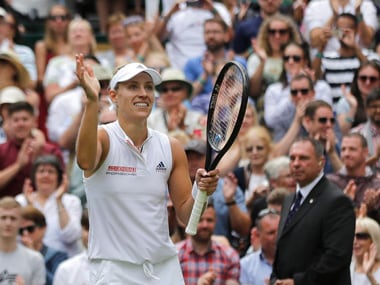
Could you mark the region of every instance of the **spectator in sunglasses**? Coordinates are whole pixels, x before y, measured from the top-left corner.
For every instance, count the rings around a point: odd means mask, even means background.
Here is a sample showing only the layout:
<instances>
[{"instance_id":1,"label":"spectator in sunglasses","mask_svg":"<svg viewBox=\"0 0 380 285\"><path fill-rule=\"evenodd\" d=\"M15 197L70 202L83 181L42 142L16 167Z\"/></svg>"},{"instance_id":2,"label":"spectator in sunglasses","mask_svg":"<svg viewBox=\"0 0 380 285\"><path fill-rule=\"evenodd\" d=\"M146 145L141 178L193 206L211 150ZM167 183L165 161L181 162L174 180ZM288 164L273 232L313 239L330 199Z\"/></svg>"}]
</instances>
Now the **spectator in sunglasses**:
<instances>
[{"instance_id":1,"label":"spectator in sunglasses","mask_svg":"<svg viewBox=\"0 0 380 285\"><path fill-rule=\"evenodd\" d=\"M68 257L67 253L55 249L51 247L46 246L43 241L44 236L46 231L46 222L44 214L36 208L29 205L21 209L22 220L21 225L19 229L19 234L21 238L22 243L27 247L39 252L43 255L45 263L46 275L46 285L50 285L52 284L55 272L61 262L67 259Z\"/></svg>"},{"instance_id":2,"label":"spectator in sunglasses","mask_svg":"<svg viewBox=\"0 0 380 285\"><path fill-rule=\"evenodd\" d=\"M290 42L294 42L301 44L302 41L297 27L294 21L290 17L279 14L276 14L266 19L260 27L260 28L257 38L252 40L252 53L247 60L247 70L250 77L250 87L251 97L257 98L263 95L267 86L279 80L283 67L283 46Z\"/></svg>"},{"instance_id":3,"label":"spectator in sunglasses","mask_svg":"<svg viewBox=\"0 0 380 285\"><path fill-rule=\"evenodd\" d=\"M180 70L173 68L166 68L162 73L162 82L156 88L160 95L159 99L161 107L155 109L149 117L148 122L149 127L158 131L172 135L180 133L189 138L202 138L204 135L204 128L201 124L205 116L200 112L192 110L187 107L186 102L191 96L193 88L191 82L186 80L184 73Z\"/></svg>"},{"instance_id":4,"label":"spectator in sunglasses","mask_svg":"<svg viewBox=\"0 0 380 285\"><path fill-rule=\"evenodd\" d=\"M7 196L0 199L0 253L2 257L0 260L0 281L4 284L42 285L46 283L46 273L43 256L39 252L29 249L17 241L22 220L21 211L21 206L13 197Z\"/></svg>"},{"instance_id":5,"label":"spectator in sunglasses","mask_svg":"<svg viewBox=\"0 0 380 285\"><path fill-rule=\"evenodd\" d=\"M371 60L363 63L360 66L356 71L351 86L351 91L343 90L344 96L339 101L336 107L336 111L339 125L343 133L346 133L352 128L366 122L368 118L367 116L366 99L369 95L372 89L380 87L380 62L377 60Z\"/></svg>"},{"instance_id":6,"label":"spectator in sunglasses","mask_svg":"<svg viewBox=\"0 0 380 285\"><path fill-rule=\"evenodd\" d=\"M353 247L353 257L350 268L352 284L368 285L379 284L380 280L380 225L374 220L367 217L361 217L356 220L356 225L354 242Z\"/></svg>"},{"instance_id":7,"label":"spectator in sunglasses","mask_svg":"<svg viewBox=\"0 0 380 285\"><path fill-rule=\"evenodd\" d=\"M354 77L355 71L361 64L371 59L379 59L379 56L374 52L367 49L362 49L356 39L358 32L358 27L359 23L355 15L348 13L343 13L338 16L336 22L336 27L333 31L334 35L340 42L340 47L339 49L327 52L323 52L327 43L327 39L318 46L318 52L313 61L313 68L319 77L323 76L331 88L334 105L338 102L341 97L345 95L342 85L349 89Z\"/></svg>"},{"instance_id":8,"label":"spectator in sunglasses","mask_svg":"<svg viewBox=\"0 0 380 285\"><path fill-rule=\"evenodd\" d=\"M283 121L284 112L288 116L288 110L294 108L289 106L294 105L291 99L295 96L290 96L290 85L294 77L300 74L304 74L310 77L315 98L324 100L329 103L331 103L331 87L323 80L317 80L314 75L314 72L311 70L309 54L307 45L291 42L284 47L283 58L283 68L279 82L269 85L265 92L264 103L264 118L266 126L272 129L273 140L276 142L284 136L284 126L279 128L278 123ZM286 118L286 124L290 124L292 118ZM308 89L312 89L309 86Z\"/></svg>"},{"instance_id":9,"label":"spectator in sunglasses","mask_svg":"<svg viewBox=\"0 0 380 285\"><path fill-rule=\"evenodd\" d=\"M355 132L343 136L341 144L340 155L343 166L339 171L328 175L327 174L328 179L338 185L352 200L357 210L364 204L366 207L367 215L372 218L380 222L380 191L378 190L380 187L380 179L372 169L367 166L368 151L369 151L367 140L362 134Z\"/></svg>"},{"instance_id":10,"label":"spectator in sunglasses","mask_svg":"<svg viewBox=\"0 0 380 285\"><path fill-rule=\"evenodd\" d=\"M292 143L298 137L309 137L318 140L323 145L325 160L324 169L325 173L331 173L340 170L342 166L342 163L339 158L339 137L339 129L336 125L332 106L326 102L321 100L313 100L298 110L296 118L292 123L284 137L276 144L274 154L277 155L283 155L287 154Z\"/></svg>"}]
</instances>

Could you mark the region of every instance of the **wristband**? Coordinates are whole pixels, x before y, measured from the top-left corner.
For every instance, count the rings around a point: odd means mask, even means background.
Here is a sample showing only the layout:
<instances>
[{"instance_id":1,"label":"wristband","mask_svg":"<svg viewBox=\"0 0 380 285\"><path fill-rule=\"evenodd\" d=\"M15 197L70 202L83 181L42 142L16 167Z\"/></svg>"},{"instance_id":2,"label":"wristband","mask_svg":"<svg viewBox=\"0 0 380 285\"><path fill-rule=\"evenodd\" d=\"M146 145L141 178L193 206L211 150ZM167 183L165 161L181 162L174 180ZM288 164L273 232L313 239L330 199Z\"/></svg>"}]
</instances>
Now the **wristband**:
<instances>
[{"instance_id":1,"label":"wristband","mask_svg":"<svg viewBox=\"0 0 380 285\"><path fill-rule=\"evenodd\" d=\"M204 80L201 76L200 78L199 76L198 81L202 86L205 85L206 81L207 80Z\"/></svg>"},{"instance_id":2,"label":"wristband","mask_svg":"<svg viewBox=\"0 0 380 285\"><path fill-rule=\"evenodd\" d=\"M351 117L346 116L345 119L345 121L352 124L354 121L355 120Z\"/></svg>"},{"instance_id":3,"label":"wristband","mask_svg":"<svg viewBox=\"0 0 380 285\"><path fill-rule=\"evenodd\" d=\"M362 13L360 13L356 15L357 22L359 23L363 21L363 17Z\"/></svg>"},{"instance_id":4,"label":"wristband","mask_svg":"<svg viewBox=\"0 0 380 285\"><path fill-rule=\"evenodd\" d=\"M136 57L137 57L137 58L140 62L144 62L144 58L145 60L144 56L138 54Z\"/></svg>"},{"instance_id":5,"label":"wristband","mask_svg":"<svg viewBox=\"0 0 380 285\"><path fill-rule=\"evenodd\" d=\"M321 52L317 52L316 57L320 59L324 58L323 57L323 53Z\"/></svg>"},{"instance_id":6,"label":"wristband","mask_svg":"<svg viewBox=\"0 0 380 285\"><path fill-rule=\"evenodd\" d=\"M229 207L230 206L237 204L236 203L235 199L229 202L225 202L225 205Z\"/></svg>"}]
</instances>

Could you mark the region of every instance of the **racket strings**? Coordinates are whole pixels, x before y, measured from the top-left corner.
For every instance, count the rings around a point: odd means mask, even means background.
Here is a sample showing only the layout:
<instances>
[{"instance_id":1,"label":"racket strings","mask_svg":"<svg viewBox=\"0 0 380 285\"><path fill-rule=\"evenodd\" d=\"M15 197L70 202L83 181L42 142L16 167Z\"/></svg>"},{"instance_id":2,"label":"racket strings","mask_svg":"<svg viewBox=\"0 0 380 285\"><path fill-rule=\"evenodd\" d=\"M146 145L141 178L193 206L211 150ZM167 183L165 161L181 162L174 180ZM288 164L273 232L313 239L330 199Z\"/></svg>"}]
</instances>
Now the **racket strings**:
<instances>
[{"instance_id":1,"label":"racket strings","mask_svg":"<svg viewBox=\"0 0 380 285\"><path fill-rule=\"evenodd\" d=\"M211 120L210 128L208 132L208 139L210 144L214 150L219 151L223 148L230 138L236 124L241 106L242 102L243 84L242 85L243 77L237 68L230 68L225 75L222 82L219 87L219 90L215 104L215 109Z\"/></svg>"}]
</instances>

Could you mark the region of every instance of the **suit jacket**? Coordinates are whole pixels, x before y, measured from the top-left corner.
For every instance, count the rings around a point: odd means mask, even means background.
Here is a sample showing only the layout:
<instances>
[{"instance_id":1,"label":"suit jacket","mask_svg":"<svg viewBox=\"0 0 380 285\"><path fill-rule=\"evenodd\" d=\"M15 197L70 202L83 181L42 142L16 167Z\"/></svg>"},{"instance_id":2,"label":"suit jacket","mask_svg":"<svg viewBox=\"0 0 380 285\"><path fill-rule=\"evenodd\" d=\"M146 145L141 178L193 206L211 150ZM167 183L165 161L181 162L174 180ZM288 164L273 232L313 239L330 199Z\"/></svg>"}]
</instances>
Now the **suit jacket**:
<instances>
[{"instance_id":1,"label":"suit jacket","mask_svg":"<svg viewBox=\"0 0 380 285\"><path fill-rule=\"evenodd\" d=\"M276 279L294 279L295 285L351 285L349 266L351 261L355 226L355 216L352 202L338 187L323 176L306 198L299 209L295 214L289 224L285 228L285 222L294 198L294 194L287 197L283 205L279 227L276 253L270 285L275 283Z\"/></svg>"}]
</instances>

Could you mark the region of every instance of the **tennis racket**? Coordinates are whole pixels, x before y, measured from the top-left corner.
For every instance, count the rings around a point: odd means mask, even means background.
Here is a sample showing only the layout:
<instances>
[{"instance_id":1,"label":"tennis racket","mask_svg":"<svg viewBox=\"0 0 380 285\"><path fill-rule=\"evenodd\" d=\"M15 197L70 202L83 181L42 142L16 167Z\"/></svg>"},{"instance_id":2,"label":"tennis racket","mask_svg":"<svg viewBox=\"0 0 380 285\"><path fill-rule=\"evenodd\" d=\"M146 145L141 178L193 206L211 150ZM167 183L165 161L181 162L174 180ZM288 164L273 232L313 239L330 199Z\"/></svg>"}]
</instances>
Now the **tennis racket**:
<instances>
[{"instance_id":1,"label":"tennis racket","mask_svg":"<svg viewBox=\"0 0 380 285\"><path fill-rule=\"evenodd\" d=\"M215 169L220 160L232 145L238 134L245 114L248 97L248 76L244 67L239 62L231 61L225 64L220 72L214 85L210 100L207 118L207 144L205 168L208 171ZM192 235L196 234L198 224L204 207L207 200L207 192L198 190L189 221L185 231L188 234Z\"/></svg>"}]
</instances>

